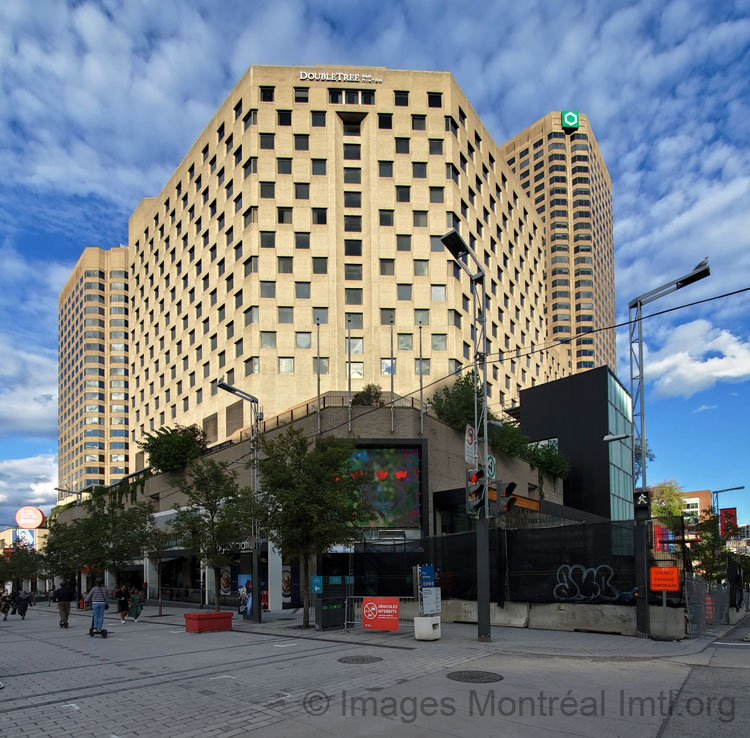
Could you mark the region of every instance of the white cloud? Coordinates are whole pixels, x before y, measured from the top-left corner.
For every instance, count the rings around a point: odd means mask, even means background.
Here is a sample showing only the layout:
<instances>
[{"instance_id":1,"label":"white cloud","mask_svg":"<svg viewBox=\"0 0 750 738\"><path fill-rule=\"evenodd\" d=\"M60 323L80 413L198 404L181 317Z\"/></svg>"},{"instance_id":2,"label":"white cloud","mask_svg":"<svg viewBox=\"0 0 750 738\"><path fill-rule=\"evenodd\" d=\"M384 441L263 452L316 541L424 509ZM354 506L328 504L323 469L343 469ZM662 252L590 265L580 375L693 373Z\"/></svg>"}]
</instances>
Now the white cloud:
<instances>
[{"instance_id":1,"label":"white cloud","mask_svg":"<svg viewBox=\"0 0 750 738\"><path fill-rule=\"evenodd\" d=\"M23 505L31 505L39 507L47 514L57 501L57 493L54 489L57 483L57 457L53 454L40 454L29 458L0 460L0 525L13 524L16 510Z\"/></svg>"},{"instance_id":2,"label":"white cloud","mask_svg":"<svg viewBox=\"0 0 750 738\"><path fill-rule=\"evenodd\" d=\"M662 347L657 351L649 351L644 359L646 380L654 382L653 390L656 396L682 396L687 398L720 382L742 382L750 380L750 340L744 340L727 331L716 328L707 320L697 320L675 327Z\"/></svg>"},{"instance_id":3,"label":"white cloud","mask_svg":"<svg viewBox=\"0 0 750 738\"><path fill-rule=\"evenodd\" d=\"M714 404L710 405L703 404L699 406L699 407L692 411L694 415L695 414L702 412L713 410L718 408L718 405Z\"/></svg>"}]
</instances>

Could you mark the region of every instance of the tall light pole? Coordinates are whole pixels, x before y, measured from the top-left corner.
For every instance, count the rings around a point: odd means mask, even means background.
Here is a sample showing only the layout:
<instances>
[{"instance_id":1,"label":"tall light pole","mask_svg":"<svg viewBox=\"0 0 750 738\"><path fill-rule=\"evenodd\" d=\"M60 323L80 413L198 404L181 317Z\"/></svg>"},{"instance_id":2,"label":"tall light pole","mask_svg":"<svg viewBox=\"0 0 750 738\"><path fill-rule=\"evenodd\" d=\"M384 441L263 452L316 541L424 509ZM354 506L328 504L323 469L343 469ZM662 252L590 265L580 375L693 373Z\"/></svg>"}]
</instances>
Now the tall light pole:
<instances>
[{"instance_id":1,"label":"tall light pole","mask_svg":"<svg viewBox=\"0 0 750 738\"><path fill-rule=\"evenodd\" d=\"M489 453L488 440L487 391L486 320L486 299L485 272L481 263L457 231L454 229L440 238L442 243L462 270L468 274L472 286L473 306L475 388L475 419L474 426L475 438L480 421L483 428L483 466L487 464ZM478 641L491 641L490 608L489 545L489 494L485 492L483 505L480 509L477 524L477 601ZM482 368L482 403L481 417L478 417L478 401L476 385L476 370L479 363ZM481 308L477 308L477 290L482 286L482 297ZM464 260L466 256L471 258L476 268L476 272L472 271ZM475 468L479 466L475 455Z\"/></svg>"},{"instance_id":2,"label":"tall light pole","mask_svg":"<svg viewBox=\"0 0 750 738\"><path fill-rule=\"evenodd\" d=\"M712 495L713 506L714 514L719 515L719 502L718 495L723 492L744 490L746 486L742 485L737 487L714 490L711 491Z\"/></svg>"},{"instance_id":3,"label":"tall light pole","mask_svg":"<svg viewBox=\"0 0 750 738\"><path fill-rule=\"evenodd\" d=\"M260 423L263 418L263 414L259 406L258 398L235 387L226 383L223 376L217 384L219 388L232 394L249 403L251 408L251 431L252 453L251 482L251 489L256 499L259 489L259 447L258 443L260 427ZM260 623L262 615L259 567L259 561L261 549L260 542L260 533L258 521L253 522L253 545L252 578L253 582L252 617L255 622Z\"/></svg>"},{"instance_id":4,"label":"tall light pole","mask_svg":"<svg viewBox=\"0 0 750 738\"><path fill-rule=\"evenodd\" d=\"M641 478L640 488L646 491L646 452L645 413L645 396L643 356L642 317L643 306L685 287L710 275L710 269L708 265L708 256L691 271L678 279L673 280L631 300L629 304L630 333L630 361L633 434L633 467L635 471L635 454L636 444L640 444L641 462L640 474ZM638 487L637 480L634 476L634 488Z\"/></svg>"},{"instance_id":5,"label":"tall light pole","mask_svg":"<svg viewBox=\"0 0 750 738\"><path fill-rule=\"evenodd\" d=\"M646 468L647 447L645 425L645 391L643 357L642 314L643 306L710 275L707 257L690 272L679 278L664 284L631 300L629 304L629 327L632 421L633 496L635 503L635 491L639 486L635 471L635 461L636 445L640 446L640 487L643 493L647 493ZM639 595L636 602L636 631L639 636L646 637L650 634L647 569L648 568L647 539L644 521L636 521L634 532L634 545L636 556L636 584Z\"/></svg>"}]
</instances>

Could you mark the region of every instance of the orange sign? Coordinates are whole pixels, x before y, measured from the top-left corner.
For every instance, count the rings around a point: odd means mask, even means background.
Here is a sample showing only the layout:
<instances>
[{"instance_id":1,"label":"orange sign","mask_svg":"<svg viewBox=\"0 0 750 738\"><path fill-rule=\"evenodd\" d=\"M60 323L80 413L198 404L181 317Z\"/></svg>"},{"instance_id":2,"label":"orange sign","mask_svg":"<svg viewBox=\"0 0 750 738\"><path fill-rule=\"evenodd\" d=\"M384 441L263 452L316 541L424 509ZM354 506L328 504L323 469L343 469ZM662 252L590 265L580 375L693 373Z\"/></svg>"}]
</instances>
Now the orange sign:
<instances>
[{"instance_id":1,"label":"orange sign","mask_svg":"<svg viewBox=\"0 0 750 738\"><path fill-rule=\"evenodd\" d=\"M400 601L398 597L367 597L363 599L362 614L363 628L367 629L399 631L399 603Z\"/></svg>"},{"instance_id":2,"label":"orange sign","mask_svg":"<svg viewBox=\"0 0 750 738\"><path fill-rule=\"evenodd\" d=\"M24 529L35 529L40 527L44 524L45 516L41 510L32 506L24 506L17 510L15 518L19 528Z\"/></svg>"},{"instance_id":3,"label":"orange sign","mask_svg":"<svg viewBox=\"0 0 750 738\"><path fill-rule=\"evenodd\" d=\"M676 567L650 567L650 589L653 591L680 591L679 576L679 569Z\"/></svg>"}]
</instances>

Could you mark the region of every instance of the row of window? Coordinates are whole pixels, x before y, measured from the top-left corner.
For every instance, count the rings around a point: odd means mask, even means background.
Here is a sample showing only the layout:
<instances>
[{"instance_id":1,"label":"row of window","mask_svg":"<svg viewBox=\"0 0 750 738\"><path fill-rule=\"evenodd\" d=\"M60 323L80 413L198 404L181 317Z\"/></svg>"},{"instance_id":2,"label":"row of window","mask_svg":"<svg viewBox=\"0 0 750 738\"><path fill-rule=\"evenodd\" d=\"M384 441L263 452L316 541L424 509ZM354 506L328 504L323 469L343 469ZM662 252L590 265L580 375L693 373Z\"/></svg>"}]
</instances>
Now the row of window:
<instances>
[{"instance_id":1,"label":"row of window","mask_svg":"<svg viewBox=\"0 0 750 738\"><path fill-rule=\"evenodd\" d=\"M375 105L375 90L368 89L340 88L328 88L328 99L330 104L367 105ZM261 102L275 102L275 86L259 86L259 98ZM309 103L309 87L294 87L294 103ZM431 108L442 108L442 92L427 92L427 105ZM394 91L394 105L401 107L409 105L410 91ZM224 136L224 125L222 124L216 132L220 142ZM241 113L241 102L235 108L235 120ZM310 73L314 80L316 73Z\"/></svg>"}]
</instances>

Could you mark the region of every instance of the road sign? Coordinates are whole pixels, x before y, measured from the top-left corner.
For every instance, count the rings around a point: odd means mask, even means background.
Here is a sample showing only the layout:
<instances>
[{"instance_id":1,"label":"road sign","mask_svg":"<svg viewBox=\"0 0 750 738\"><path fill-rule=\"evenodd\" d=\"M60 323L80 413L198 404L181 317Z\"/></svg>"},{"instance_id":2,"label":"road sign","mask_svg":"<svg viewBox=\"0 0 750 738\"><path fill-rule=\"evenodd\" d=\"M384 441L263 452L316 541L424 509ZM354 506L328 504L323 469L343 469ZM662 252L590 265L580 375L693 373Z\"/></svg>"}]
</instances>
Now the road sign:
<instances>
[{"instance_id":1,"label":"road sign","mask_svg":"<svg viewBox=\"0 0 750 738\"><path fill-rule=\"evenodd\" d=\"M473 464L476 459L476 442L474 429L471 425L467 425L465 435L465 462Z\"/></svg>"},{"instance_id":2,"label":"road sign","mask_svg":"<svg viewBox=\"0 0 750 738\"><path fill-rule=\"evenodd\" d=\"M494 456L488 455L486 467L486 471L488 479L495 479L496 469L496 461Z\"/></svg>"},{"instance_id":3,"label":"road sign","mask_svg":"<svg viewBox=\"0 0 750 738\"><path fill-rule=\"evenodd\" d=\"M310 576L311 586L311 592L314 594L323 594L323 576Z\"/></svg>"},{"instance_id":4,"label":"road sign","mask_svg":"<svg viewBox=\"0 0 750 738\"><path fill-rule=\"evenodd\" d=\"M679 574L679 569L676 567L650 567L650 589L653 591L680 591Z\"/></svg>"},{"instance_id":5,"label":"road sign","mask_svg":"<svg viewBox=\"0 0 750 738\"><path fill-rule=\"evenodd\" d=\"M400 601L398 597L365 597L363 600L362 612L363 624L363 629L386 630L398 631L399 627L399 605Z\"/></svg>"}]
</instances>

